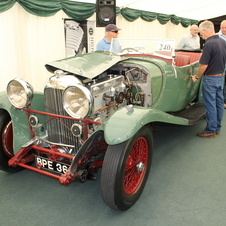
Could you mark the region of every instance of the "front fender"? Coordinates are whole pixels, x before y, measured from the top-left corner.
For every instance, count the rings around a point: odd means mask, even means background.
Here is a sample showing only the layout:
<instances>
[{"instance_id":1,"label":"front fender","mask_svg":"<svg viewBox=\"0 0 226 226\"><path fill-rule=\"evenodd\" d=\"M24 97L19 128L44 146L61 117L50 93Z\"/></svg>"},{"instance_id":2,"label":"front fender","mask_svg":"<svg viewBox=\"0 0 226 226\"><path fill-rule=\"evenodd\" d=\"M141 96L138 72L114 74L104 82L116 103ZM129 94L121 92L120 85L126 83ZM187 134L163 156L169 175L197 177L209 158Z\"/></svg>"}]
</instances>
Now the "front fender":
<instances>
[{"instance_id":1,"label":"front fender","mask_svg":"<svg viewBox=\"0 0 226 226\"><path fill-rule=\"evenodd\" d=\"M126 106L124 107L116 112L115 112L103 126L105 140L109 145L113 145L121 143L131 138L140 128L149 123L154 122L161 122L174 124L181 125L189 125L188 120L183 118L177 117L156 109L136 107L134 107L134 111L127 112Z\"/></svg>"},{"instance_id":2,"label":"front fender","mask_svg":"<svg viewBox=\"0 0 226 226\"><path fill-rule=\"evenodd\" d=\"M13 142L14 154L15 154L20 150L23 145L31 139L31 136L29 127L28 122L28 118L27 114L23 111L15 109L8 99L7 93L5 92L0 92L0 109L3 109L8 112L12 120L13 130ZM43 95L41 94L35 93L31 104L33 109L44 110L44 104ZM40 119L44 118L43 116L39 116Z\"/></svg>"}]
</instances>

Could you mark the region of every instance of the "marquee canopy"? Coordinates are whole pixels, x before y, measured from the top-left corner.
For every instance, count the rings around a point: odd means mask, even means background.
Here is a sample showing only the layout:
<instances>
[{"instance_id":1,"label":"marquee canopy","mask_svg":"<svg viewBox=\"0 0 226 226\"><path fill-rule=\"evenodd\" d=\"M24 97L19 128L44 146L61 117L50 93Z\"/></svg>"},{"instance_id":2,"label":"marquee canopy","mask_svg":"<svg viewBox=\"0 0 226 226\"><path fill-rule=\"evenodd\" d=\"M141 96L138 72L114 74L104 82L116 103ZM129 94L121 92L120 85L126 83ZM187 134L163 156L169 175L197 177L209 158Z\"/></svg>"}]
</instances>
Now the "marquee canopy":
<instances>
[{"instance_id":1,"label":"marquee canopy","mask_svg":"<svg viewBox=\"0 0 226 226\"><path fill-rule=\"evenodd\" d=\"M117 15L121 14L125 20L132 22L139 18L139 17L147 22L151 22L157 19L160 24L164 25L170 21L176 25L180 24L184 27L187 27L192 24L197 24L201 20L209 19L225 15L225 0L176 0L116 0L116 13ZM91 17L96 11L96 0L25 0L6 0L4 1L0 1L0 13L9 10L16 3L20 4L28 12L37 16L46 17L54 15L59 11L62 10L70 17L78 21L85 20Z\"/></svg>"},{"instance_id":2,"label":"marquee canopy","mask_svg":"<svg viewBox=\"0 0 226 226\"><path fill-rule=\"evenodd\" d=\"M125 8L125 7L147 11L166 14L173 14L179 17L187 18L197 20L202 20L209 19L221 16L226 14L225 10L226 4L225 0L116 0L116 5L121 8ZM96 0L70 0L73 1L92 3L96 3Z\"/></svg>"}]
</instances>

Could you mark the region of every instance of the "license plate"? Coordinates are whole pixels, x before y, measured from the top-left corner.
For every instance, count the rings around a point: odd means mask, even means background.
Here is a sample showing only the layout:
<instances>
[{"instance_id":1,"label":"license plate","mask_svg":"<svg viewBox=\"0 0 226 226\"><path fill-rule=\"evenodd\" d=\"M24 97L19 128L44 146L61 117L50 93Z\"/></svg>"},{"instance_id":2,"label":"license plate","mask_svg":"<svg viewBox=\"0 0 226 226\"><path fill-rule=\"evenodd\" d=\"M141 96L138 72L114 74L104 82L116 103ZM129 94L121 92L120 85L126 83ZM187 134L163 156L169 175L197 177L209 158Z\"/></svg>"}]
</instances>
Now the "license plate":
<instances>
[{"instance_id":1,"label":"license plate","mask_svg":"<svg viewBox=\"0 0 226 226\"><path fill-rule=\"evenodd\" d=\"M52 161L46 158L40 157L41 156L36 156L35 159L36 161L36 165L39 166L41 166L42 169L46 169L47 170L56 172L62 174L66 173L67 169L68 171L69 165L61 163L61 162ZM37 167L39 168L41 167Z\"/></svg>"}]
</instances>

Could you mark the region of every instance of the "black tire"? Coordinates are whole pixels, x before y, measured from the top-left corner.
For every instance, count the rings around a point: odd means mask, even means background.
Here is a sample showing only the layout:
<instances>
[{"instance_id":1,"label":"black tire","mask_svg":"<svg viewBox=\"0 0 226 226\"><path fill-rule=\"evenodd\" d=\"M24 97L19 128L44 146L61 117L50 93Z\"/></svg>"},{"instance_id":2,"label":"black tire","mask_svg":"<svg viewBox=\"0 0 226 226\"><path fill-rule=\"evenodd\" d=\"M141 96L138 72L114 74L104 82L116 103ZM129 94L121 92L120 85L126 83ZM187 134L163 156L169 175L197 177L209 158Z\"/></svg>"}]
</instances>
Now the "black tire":
<instances>
[{"instance_id":1,"label":"black tire","mask_svg":"<svg viewBox=\"0 0 226 226\"><path fill-rule=\"evenodd\" d=\"M1 109L0 112L0 169L7 172L17 172L22 170L24 168L20 167L12 167L8 165L8 161L14 156L13 145L13 136L12 123L11 118L7 111Z\"/></svg>"},{"instance_id":2,"label":"black tire","mask_svg":"<svg viewBox=\"0 0 226 226\"><path fill-rule=\"evenodd\" d=\"M109 145L105 155L101 176L101 187L102 197L104 201L107 205L113 209L118 210L127 210L137 201L141 194L144 188L150 169L152 160L153 152L153 139L152 130L149 126L144 126L130 139L120 144L114 145Z\"/></svg>"}]
</instances>

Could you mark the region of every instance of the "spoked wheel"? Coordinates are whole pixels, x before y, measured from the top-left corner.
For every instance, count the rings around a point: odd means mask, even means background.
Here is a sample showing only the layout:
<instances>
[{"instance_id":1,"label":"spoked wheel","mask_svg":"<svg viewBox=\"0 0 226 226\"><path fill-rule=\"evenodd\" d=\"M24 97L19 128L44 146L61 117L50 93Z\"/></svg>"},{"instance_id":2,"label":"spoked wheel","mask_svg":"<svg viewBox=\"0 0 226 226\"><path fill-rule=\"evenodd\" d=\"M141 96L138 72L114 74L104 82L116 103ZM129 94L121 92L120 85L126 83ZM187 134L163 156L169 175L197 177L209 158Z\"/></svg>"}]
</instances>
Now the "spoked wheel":
<instances>
[{"instance_id":1,"label":"spoked wheel","mask_svg":"<svg viewBox=\"0 0 226 226\"><path fill-rule=\"evenodd\" d=\"M17 172L23 169L22 167L14 167L8 166L8 160L12 158L14 156L13 145L13 134L12 123L9 113L4 110L0 110L0 169L9 172Z\"/></svg>"},{"instance_id":2,"label":"spoked wheel","mask_svg":"<svg viewBox=\"0 0 226 226\"><path fill-rule=\"evenodd\" d=\"M152 159L153 141L152 130L147 126L143 126L134 136L128 140L120 144L116 145L109 146L106 152L102 169L101 180L101 185L102 197L105 203L110 207L117 210L126 210L132 206L138 199L142 192L148 177L149 172L151 165Z\"/></svg>"}]
</instances>

